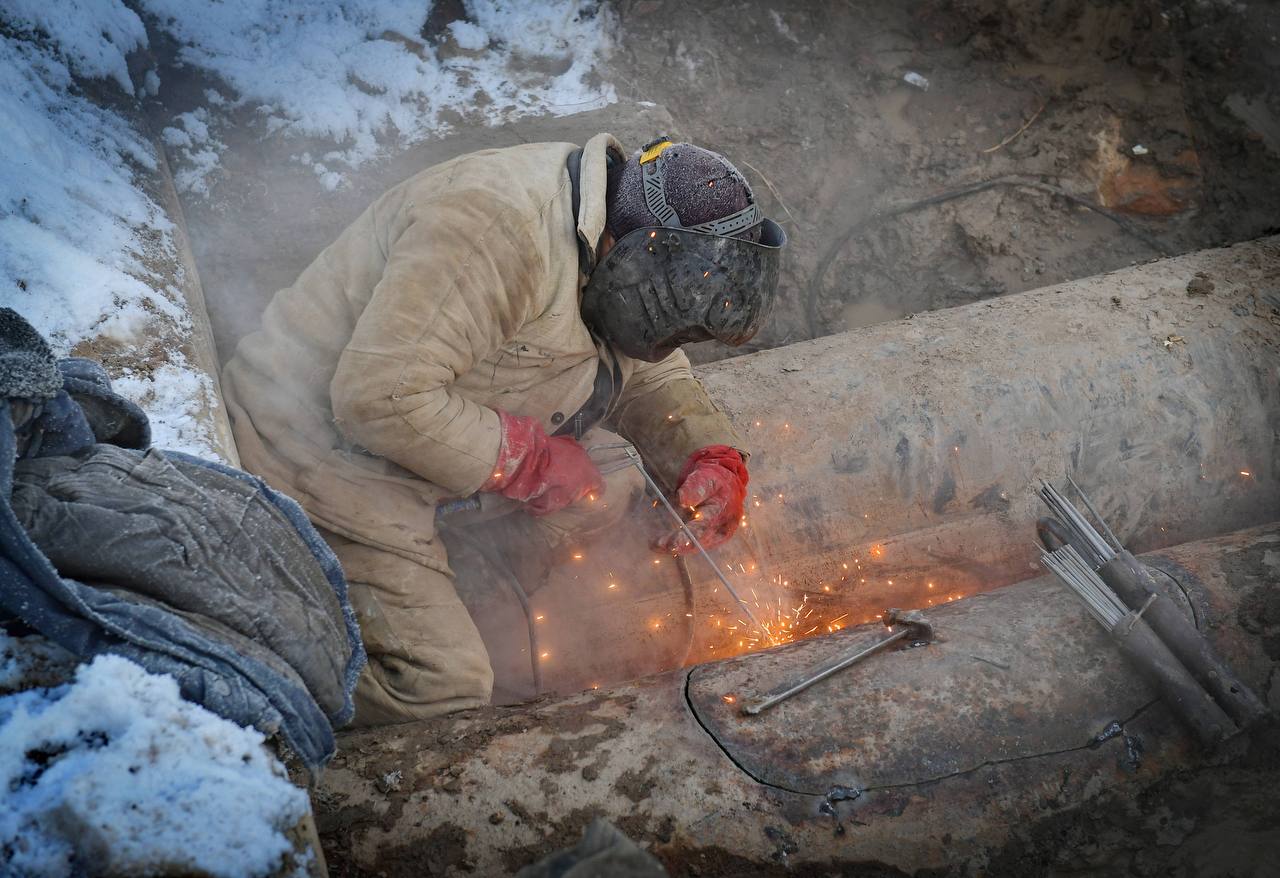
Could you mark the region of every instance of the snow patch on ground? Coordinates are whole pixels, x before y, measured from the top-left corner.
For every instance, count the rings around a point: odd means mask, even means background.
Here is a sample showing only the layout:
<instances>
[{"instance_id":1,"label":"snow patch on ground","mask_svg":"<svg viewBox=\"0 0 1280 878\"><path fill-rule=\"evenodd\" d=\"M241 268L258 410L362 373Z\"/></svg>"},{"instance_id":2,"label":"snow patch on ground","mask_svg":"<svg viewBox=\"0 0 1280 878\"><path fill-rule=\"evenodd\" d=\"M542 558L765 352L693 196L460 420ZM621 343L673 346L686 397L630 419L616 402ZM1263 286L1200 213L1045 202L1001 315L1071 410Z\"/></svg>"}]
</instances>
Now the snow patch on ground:
<instances>
[{"instance_id":1,"label":"snow patch on ground","mask_svg":"<svg viewBox=\"0 0 1280 878\"><path fill-rule=\"evenodd\" d=\"M150 142L119 114L84 97L72 75L109 77L131 94L124 53L147 42L140 20L118 0L43 2L39 0L7 0L0 13L0 151L0 305L14 308L43 332L59 355L134 352L139 360L152 360L158 338L189 337L192 323L183 298L152 265L176 263L172 225L162 209L141 189L139 175L156 171L158 159ZM174 352L163 351L168 363L155 371L176 381L175 387L146 395L144 384L126 382L121 389L141 404L156 421L158 438L182 437L170 447L204 456L216 456L210 430L186 416L215 401L210 380ZM174 394L199 388L208 392L179 404ZM191 125L180 130L200 134L200 119L194 113Z\"/></svg>"},{"instance_id":2,"label":"snow patch on ground","mask_svg":"<svg viewBox=\"0 0 1280 878\"><path fill-rule=\"evenodd\" d=\"M166 363L145 374L128 369L113 381L113 387L121 394L138 402L148 413L152 434L152 444L158 448L185 451L206 446L208 439L207 415L202 412L201 403L214 397L212 378L186 364L185 358L177 353Z\"/></svg>"},{"instance_id":3,"label":"snow patch on ground","mask_svg":"<svg viewBox=\"0 0 1280 878\"><path fill-rule=\"evenodd\" d=\"M176 125L164 128L160 137L178 159L178 168L174 176L175 185L180 191L193 192L207 196L209 192L207 182L209 177L218 166L219 155L225 144L210 134L208 125L209 115L207 108L199 107L193 111L181 114L174 119Z\"/></svg>"},{"instance_id":4,"label":"snow patch on ground","mask_svg":"<svg viewBox=\"0 0 1280 878\"><path fill-rule=\"evenodd\" d=\"M189 450L208 447L207 415L202 412L202 403L215 398L213 382L209 376L190 366L180 352L173 352L168 362L153 369L147 374L127 369L112 381L113 388L122 395L135 401L148 413L152 434L152 443L156 448L202 453ZM205 450L202 456L211 457L210 451Z\"/></svg>"},{"instance_id":5,"label":"snow patch on ground","mask_svg":"<svg viewBox=\"0 0 1280 878\"><path fill-rule=\"evenodd\" d=\"M309 163L328 190L345 180L337 165L351 169L383 153L379 141L402 147L445 133L457 114L494 124L533 114L568 114L600 107L617 100L613 87L599 79L597 68L608 48L613 19L607 8L591 0L553 0L521 4L512 0L467 0L468 20L452 22L439 49L422 40L421 33L431 6L427 0L365 0L318 4L307 0L226 0L195 5L187 0L140 0L143 9L182 45L178 59L217 75L235 96L228 106L252 109L261 121L262 134L331 139L339 148L323 163ZM180 155L186 190L205 194L216 166L217 138L205 136L203 151Z\"/></svg>"},{"instance_id":6,"label":"snow patch on ground","mask_svg":"<svg viewBox=\"0 0 1280 878\"><path fill-rule=\"evenodd\" d=\"M20 35L45 35L56 55L78 75L89 78L111 78L128 94L134 94L125 59L128 52L147 44L147 36L142 22L134 12L117 2L97 2L93 0L5 0L4 18Z\"/></svg>"},{"instance_id":7,"label":"snow patch on ground","mask_svg":"<svg viewBox=\"0 0 1280 878\"><path fill-rule=\"evenodd\" d=\"M239 727L181 698L172 677L147 674L140 666L116 656L101 656L78 669L71 684L0 696L0 873L24 876L67 876L79 874L205 874L216 876L266 875L292 863L292 845L285 835L309 810L306 793L289 783L282 766L264 748L260 733ZM16 640L0 633L0 657Z\"/></svg>"}]
</instances>

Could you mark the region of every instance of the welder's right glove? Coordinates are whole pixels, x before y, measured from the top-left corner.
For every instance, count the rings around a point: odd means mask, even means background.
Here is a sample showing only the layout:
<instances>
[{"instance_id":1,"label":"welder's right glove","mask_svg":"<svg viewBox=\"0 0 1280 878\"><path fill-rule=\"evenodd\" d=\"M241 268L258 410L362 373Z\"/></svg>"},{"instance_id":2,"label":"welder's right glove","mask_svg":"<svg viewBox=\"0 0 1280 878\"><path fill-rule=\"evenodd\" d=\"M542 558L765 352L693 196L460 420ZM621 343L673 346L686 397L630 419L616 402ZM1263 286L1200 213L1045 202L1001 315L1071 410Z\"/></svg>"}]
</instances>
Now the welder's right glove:
<instances>
[{"instance_id":1,"label":"welder's right glove","mask_svg":"<svg viewBox=\"0 0 1280 878\"><path fill-rule=\"evenodd\" d=\"M726 445L714 445L700 449L688 458L678 478L677 498L680 504L694 512L687 525L705 549L714 548L729 540L737 530L743 516L749 475L743 456L736 450ZM695 548L680 528L658 541L659 548L679 554L692 553Z\"/></svg>"},{"instance_id":2,"label":"welder's right glove","mask_svg":"<svg viewBox=\"0 0 1280 878\"><path fill-rule=\"evenodd\" d=\"M529 514L544 515L558 511L587 496L598 497L604 493L605 484L602 476L581 445L570 437L548 436L537 418L512 415L499 410L502 433L499 455L493 475L479 490L499 493L503 496L524 503Z\"/></svg>"}]
</instances>

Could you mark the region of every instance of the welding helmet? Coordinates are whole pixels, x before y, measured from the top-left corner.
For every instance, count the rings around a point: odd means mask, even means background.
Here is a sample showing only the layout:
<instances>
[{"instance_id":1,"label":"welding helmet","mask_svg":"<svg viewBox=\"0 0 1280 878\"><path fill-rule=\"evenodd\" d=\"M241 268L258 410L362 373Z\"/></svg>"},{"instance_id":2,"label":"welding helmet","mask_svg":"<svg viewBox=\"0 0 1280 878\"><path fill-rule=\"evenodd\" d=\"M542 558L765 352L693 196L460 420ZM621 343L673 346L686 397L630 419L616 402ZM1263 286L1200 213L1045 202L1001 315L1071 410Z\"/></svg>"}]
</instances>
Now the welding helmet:
<instances>
[{"instance_id":1,"label":"welding helmet","mask_svg":"<svg viewBox=\"0 0 1280 878\"><path fill-rule=\"evenodd\" d=\"M611 197L610 228L617 240L591 274L582 296L581 315L593 332L627 357L652 362L660 361L682 344L716 339L730 346L742 345L756 334L771 312L777 287L780 259L787 238L781 227L761 214L747 183L727 160L709 151L663 138L650 144L619 171L621 197ZM627 214L628 228L618 228L619 214ZM708 210L721 215L701 220Z\"/></svg>"}]
</instances>

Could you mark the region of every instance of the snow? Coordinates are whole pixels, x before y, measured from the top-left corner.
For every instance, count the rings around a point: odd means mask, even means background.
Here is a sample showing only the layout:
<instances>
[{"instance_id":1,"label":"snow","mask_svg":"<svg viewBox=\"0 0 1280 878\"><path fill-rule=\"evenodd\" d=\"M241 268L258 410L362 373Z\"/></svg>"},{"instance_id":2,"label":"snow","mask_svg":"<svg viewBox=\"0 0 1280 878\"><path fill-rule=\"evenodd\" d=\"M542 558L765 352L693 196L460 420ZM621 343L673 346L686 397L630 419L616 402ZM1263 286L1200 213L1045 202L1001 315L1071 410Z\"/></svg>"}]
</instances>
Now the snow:
<instances>
[{"instance_id":1,"label":"snow","mask_svg":"<svg viewBox=\"0 0 1280 878\"><path fill-rule=\"evenodd\" d=\"M140 19L118 0L49 3L45 0L6 0L0 16L0 96L0 240L0 304L15 308L46 336L60 356L100 349L136 354L143 361L160 338L189 336L192 324L183 297L153 265L175 263L173 227L165 213L143 190L141 176L155 172L159 162L150 141L117 113L82 96L72 75L107 77L132 95L124 53L147 42ZM159 444L204 456L216 456L210 427L193 417L213 398L211 381L174 350L154 373L175 383L159 392L151 380L124 381L122 389L149 412ZM143 79L146 90L160 85L153 71ZM204 391L203 397L178 398L186 391Z\"/></svg>"},{"instance_id":2,"label":"snow","mask_svg":"<svg viewBox=\"0 0 1280 878\"><path fill-rule=\"evenodd\" d=\"M175 186L181 191L209 195L207 180L218 165L220 151L224 148L224 144L210 134L208 125L209 113L203 106L174 118L178 125L167 127L161 132L161 138L178 158L178 169L174 176Z\"/></svg>"},{"instance_id":3,"label":"snow","mask_svg":"<svg viewBox=\"0 0 1280 878\"><path fill-rule=\"evenodd\" d=\"M20 34L41 34L48 37L57 56L77 74L89 78L105 77L114 80L128 95L135 93L128 72L125 56L129 51L147 44L146 33L142 22L135 13L118 2L90 0L5 0L4 19Z\"/></svg>"},{"instance_id":4,"label":"snow","mask_svg":"<svg viewBox=\"0 0 1280 878\"><path fill-rule=\"evenodd\" d=\"M486 31L478 26L464 20L457 20L449 24L450 34L457 45L464 50L473 51L481 51L489 46L489 37Z\"/></svg>"},{"instance_id":5,"label":"snow","mask_svg":"<svg viewBox=\"0 0 1280 878\"><path fill-rule=\"evenodd\" d=\"M536 113L567 114L603 106L616 100L614 88L598 79L597 68L609 47L610 13L589 0L522 3L505 0L471 0L466 5L470 19L449 24L450 51L433 47L420 37L431 4L422 0L366 0L318 4L307 0L225 0L219 3L193 4L185 0L141 0L141 7L182 45L179 60L217 75L234 96L227 105L254 109L264 136L279 135L329 139L340 147L323 163L309 164L328 190L345 181L345 171L384 154L383 142L401 148L447 132L451 113L493 124ZM221 145L210 136L205 151L181 155L186 191L207 195Z\"/></svg>"},{"instance_id":6,"label":"snow","mask_svg":"<svg viewBox=\"0 0 1280 878\"><path fill-rule=\"evenodd\" d=\"M135 401L147 411L152 433L152 444L157 448L175 450L206 449L190 452L217 459L208 447L209 428L207 414L202 411L202 402L215 397L213 382L209 376L189 365L181 352L172 352L169 361L145 373L128 369L113 379L113 388L122 395Z\"/></svg>"},{"instance_id":7,"label":"snow","mask_svg":"<svg viewBox=\"0 0 1280 878\"><path fill-rule=\"evenodd\" d=\"M268 875L284 866L301 865L284 833L308 812L307 794L289 783L282 766L265 750L260 733L240 727L180 698L174 679L152 674L118 656L101 656L78 669L71 684L0 696L0 874L20 876L66 876L86 873L88 863L95 874L206 874L216 876ZM15 642L0 632L0 657Z\"/></svg>"}]
</instances>

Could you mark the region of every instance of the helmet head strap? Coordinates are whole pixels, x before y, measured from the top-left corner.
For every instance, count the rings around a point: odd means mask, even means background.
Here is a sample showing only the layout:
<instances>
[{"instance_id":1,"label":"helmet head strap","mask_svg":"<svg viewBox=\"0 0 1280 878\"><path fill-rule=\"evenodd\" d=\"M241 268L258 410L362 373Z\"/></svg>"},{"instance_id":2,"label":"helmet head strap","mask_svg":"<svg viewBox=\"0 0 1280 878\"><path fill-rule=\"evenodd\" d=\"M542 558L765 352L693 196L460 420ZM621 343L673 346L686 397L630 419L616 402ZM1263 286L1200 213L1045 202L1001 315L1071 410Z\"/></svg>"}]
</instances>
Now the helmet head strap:
<instances>
[{"instance_id":1,"label":"helmet head strap","mask_svg":"<svg viewBox=\"0 0 1280 878\"><path fill-rule=\"evenodd\" d=\"M745 208L723 218L686 227L682 224L678 215L666 198L664 166L666 160L665 151L674 144L665 135L646 145L639 160L642 169L643 191L647 207L664 227L680 229L721 236L731 236L758 225L764 218L755 202L749 203ZM741 181L748 192L749 188Z\"/></svg>"}]
</instances>

